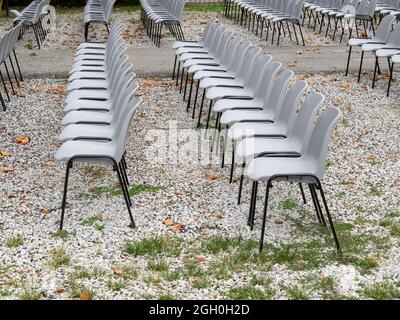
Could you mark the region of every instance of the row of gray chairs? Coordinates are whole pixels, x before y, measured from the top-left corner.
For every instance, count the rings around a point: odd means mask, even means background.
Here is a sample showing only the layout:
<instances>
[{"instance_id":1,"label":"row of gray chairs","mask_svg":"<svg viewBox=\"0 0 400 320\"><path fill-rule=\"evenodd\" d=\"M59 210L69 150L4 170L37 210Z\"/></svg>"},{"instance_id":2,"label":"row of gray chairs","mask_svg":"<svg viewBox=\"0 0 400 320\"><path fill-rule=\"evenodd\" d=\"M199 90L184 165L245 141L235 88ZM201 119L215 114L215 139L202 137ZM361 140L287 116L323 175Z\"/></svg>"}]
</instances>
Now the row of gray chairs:
<instances>
[{"instance_id":1,"label":"row of gray chairs","mask_svg":"<svg viewBox=\"0 0 400 320\"><path fill-rule=\"evenodd\" d=\"M178 42L174 44L178 60L184 56L184 67L189 68L188 73L192 73L192 81L197 79L200 87L204 89L204 96L210 101L209 118L211 113L217 114L212 149L217 151L223 137L222 168L228 148L232 144L232 161L230 179L232 184L238 156L242 161L238 203L240 204L244 178L247 177L253 184L248 221L248 225L253 229L255 217L257 193L260 182L267 185L260 243L260 252L263 247L269 195L273 182L288 181L299 184L303 199L306 204L306 198L302 184L308 185L319 223L325 227L324 209L339 253L340 246L325 197L321 181L326 169L325 163L331 134L340 116L340 110L331 107L325 108L316 121L316 116L325 97L317 93L309 94L299 108L300 102L307 87L306 81L293 81L294 72L282 69L282 63L272 60L272 56L261 53L262 49L239 37L214 20L208 23L202 40L198 42ZM323 202L323 208L319 201L318 191ZM221 129L225 127L224 138ZM295 82L289 87L291 81Z\"/></svg>"},{"instance_id":2,"label":"row of gray chairs","mask_svg":"<svg viewBox=\"0 0 400 320\"><path fill-rule=\"evenodd\" d=\"M16 96L16 92L13 83L12 76L10 76L10 70L13 74L18 87L19 85L19 81L23 81L23 79L20 67L15 50L19 39L21 34L22 22L21 22L15 26L15 27L3 34L0 40L0 65L4 66L11 88L12 93ZM0 68L0 77L3 84L3 87L7 97L8 102L10 102L10 95L1 70ZM6 103L0 91L0 102L4 111L6 111ZM8 67L7 62L8 58L11 68L11 70ZM15 68L14 64L12 57L14 57L16 66ZM19 75L19 80L18 78L16 68L17 67Z\"/></svg>"},{"instance_id":3,"label":"row of gray chairs","mask_svg":"<svg viewBox=\"0 0 400 320\"><path fill-rule=\"evenodd\" d=\"M50 11L45 8L50 4L50 0L33 0L23 11L19 12L15 10L10 10L16 17L13 21L14 26L15 26L22 22L21 34L24 34L29 28L33 29L38 47L40 50L41 45L44 41L49 31L50 25Z\"/></svg>"},{"instance_id":4,"label":"row of gray chairs","mask_svg":"<svg viewBox=\"0 0 400 320\"><path fill-rule=\"evenodd\" d=\"M274 43L275 36L277 32L277 45L280 45L280 40L282 33L285 37L287 33L291 41L292 39L292 31L293 31L297 44L299 44L299 38L297 32L296 25L299 29L300 35L303 46L305 43L300 23L304 0L224 0L224 12L225 16L235 19L241 25L247 26L248 30L254 31L257 36L260 28L260 38L263 38L264 25L266 28L266 40L267 42L271 31L272 33L271 45Z\"/></svg>"},{"instance_id":5,"label":"row of gray chairs","mask_svg":"<svg viewBox=\"0 0 400 320\"><path fill-rule=\"evenodd\" d=\"M180 41L184 41L184 36L181 24L182 14L187 0L140 0L141 8L141 19L148 35L158 47L161 43L162 28L166 25L174 37Z\"/></svg>"},{"instance_id":6,"label":"row of gray chairs","mask_svg":"<svg viewBox=\"0 0 400 320\"><path fill-rule=\"evenodd\" d=\"M330 29L332 27L331 22L334 24L332 38L334 41L339 27L342 29L340 40L340 44L342 41L347 28L349 35L349 40L352 36L354 26L356 31L357 37L360 37L360 33L359 26L363 27L364 33L367 35L370 29L375 34L374 18L375 16L377 4L377 0L316 0L312 1L308 0L304 5L303 24L304 25L306 16L308 19L308 27L313 27L314 31L319 31L321 35L324 24L326 26L325 37L327 37Z\"/></svg>"},{"instance_id":7,"label":"row of gray chairs","mask_svg":"<svg viewBox=\"0 0 400 320\"><path fill-rule=\"evenodd\" d=\"M84 9L84 16L85 28L84 37L86 42L88 42L89 32L89 28L92 23L98 23L103 24L107 27L107 32L109 32L109 20L112 13L112 10L116 0L88 0L86 5Z\"/></svg>"},{"instance_id":8,"label":"row of gray chairs","mask_svg":"<svg viewBox=\"0 0 400 320\"><path fill-rule=\"evenodd\" d=\"M382 58L387 60L389 68L390 74L387 90L387 96L389 96L391 84L393 78L394 66L400 63L400 24L394 24L396 17L393 15L386 15L382 20L377 29L375 37L369 38L353 38L348 41L349 49L346 71L346 75L348 75L350 60L353 47L359 47L361 50L361 56L358 74L358 82L360 82L362 71L365 53L372 53L375 57L375 65L372 86L374 88L376 83L377 73L381 73L379 61Z\"/></svg>"},{"instance_id":9,"label":"row of gray chairs","mask_svg":"<svg viewBox=\"0 0 400 320\"><path fill-rule=\"evenodd\" d=\"M129 182L125 157L128 132L133 117L141 100L135 95L138 85L134 82L135 74L131 70L133 66L129 64L125 46L121 34L121 24L116 22L111 29L108 40L105 44L97 43L83 43L78 48L69 78L68 93L64 110L66 114L61 123L63 128L59 138L63 143L56 153L56 159L67 164L61 210L60 231L63 227L69 175L74 162L81 162L99 165L111 165L117 174L129 215L131 226L136 226L131 211L132 203L129 192Z\"/></svg>"}]
</instances>

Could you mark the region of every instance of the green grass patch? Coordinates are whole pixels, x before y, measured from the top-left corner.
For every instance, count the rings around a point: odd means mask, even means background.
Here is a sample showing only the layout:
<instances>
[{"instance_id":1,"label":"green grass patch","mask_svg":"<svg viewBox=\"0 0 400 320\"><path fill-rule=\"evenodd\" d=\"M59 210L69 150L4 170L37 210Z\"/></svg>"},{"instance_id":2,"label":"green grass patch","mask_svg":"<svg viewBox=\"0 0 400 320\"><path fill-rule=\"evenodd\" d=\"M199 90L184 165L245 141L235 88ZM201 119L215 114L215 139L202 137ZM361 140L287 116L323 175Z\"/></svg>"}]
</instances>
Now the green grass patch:
<instances>
[{"instance_id":1,"label":"green grass patch","mask_svg":"<svg viewBox=\"0 0 400 320\"><path fill-rule=\"evenodd\" d=\"M98 198L103 195L108 196L122 196L122 189L117 186L99 186L91 189L91 193L85 192L79 193L78 197L81 198L88 198L86 197ZM141 184L140 184L134 186L129 189L130 196L134 196L141 193L150 192L155 192L166 189L168 186Z\"/></svg>"},{"instance_id":2,"label":"green grass patch","mask_svg":"<svg viewBox=\"0 0 400 320\"><path fill-rule=\"evenodd\" d=\"M296 208L297 208L298 205L296 201L292 199L287 199L282 202L282 208L286 210L292 210Z\"/></svg>"},{"instance_id":3,"label":"green grass patch","mask_svg":"<svg viewBox=\"0 0 400 320\"><path fill-rule=\"evenodd\" d=\"M139 241L130 242L126 243L123 249L124 252L130 255L137 256L152 256L157 255L178 256L181 251L181 247L180 242L176 239L172 240L161 237L153 237L149 238L146 238Z\"/></svg>"},{"instance_id":4,"label":"green grass patch","mask_svg":"<svg viewBox=\"0 0 400 320\"><path fill-rule=\"evenodd\" d=\"M155 261L149 261L147 266L149 270L159 272L165 272L169 270L169 264L166 260L162 259L163 260Z\"/></svg>"},{"instance_id":5,"label":"green grass patch","mask_svg":"<svg viewBox=\"0 0 400 320\"><path fill-rule=\"evenodd\" d=\"M284 288L289 299L292 300L309 300L310 298L309 294L304 290L303 289L298 287L299 286L284 286Z\"/></svg>"},{"instance_id":6,"label":"green grass patch","mask_svg":"<svg viewBox=\"0 0 400 320\"><path fill-rule=\"evenodd\" d=\"M386 282L379 282L381 283L376 283L367 287L365 287L361 294L367 298L378 300L385 300L400 299L400 283L394 284Z\"/></svg>"},{"instance_id":7,"label":"green grass patch","mask_svg":"<svg viewBox=\"0 0 400 320\"><path fill-rule=\"evenodd\" d=\"M22 236L18 235L15 236L11 236L11 237L7 239L5 243L6 247L11 248L16 248L24 244L24 238Z\"/></svg>"},{"instance_id":8,"label":"green grass patch","mask_svg":"<svg viewBox=\"0 0 400 320\"><path fill-rule=\"evenodd\" d=\"M39 300L42 296L42 292L36 288L28 288L24 287L22 292L19 296L19 299L22 300Z\"/></svg>"},{"instance_id":9,"label":"green grass patch","mask_svg":"<svg viewBox=\"0 0 400 320\"><path fill-rule=\"evenodd\" d=\"M117 292L121 291L122 289L126 288L127 284L125 281L119 280L113 281L115 280L109 280L107 283L107 287L111 290Z\"/></svg>"},{"instance_id":10,"label":"green grass patch","mask_svg":"<svg viewBox=\"0 0 400 320\"><path fill-rule=\"evenodd\" d=\"M236 287L232 288L226 293L226 297L233 300L268 300L273 298L275 294L275 290L268 288L263 290L256 288L253 285L249 284L241 287Z\"/></svg>"},{"instance_id":11,"label":"green grass patch","mask_svg":"<svg viewBox=\"0 0 400 320\"><path fill-rule=\"evenodd\" d=\"M64 266L69 265L70 261L70 257L67 254L65 248L61 247L60 248L56 248L51 251L50 254L50 258L49 265L56 269L62 266Z\"/></svg>"}]
</instances>

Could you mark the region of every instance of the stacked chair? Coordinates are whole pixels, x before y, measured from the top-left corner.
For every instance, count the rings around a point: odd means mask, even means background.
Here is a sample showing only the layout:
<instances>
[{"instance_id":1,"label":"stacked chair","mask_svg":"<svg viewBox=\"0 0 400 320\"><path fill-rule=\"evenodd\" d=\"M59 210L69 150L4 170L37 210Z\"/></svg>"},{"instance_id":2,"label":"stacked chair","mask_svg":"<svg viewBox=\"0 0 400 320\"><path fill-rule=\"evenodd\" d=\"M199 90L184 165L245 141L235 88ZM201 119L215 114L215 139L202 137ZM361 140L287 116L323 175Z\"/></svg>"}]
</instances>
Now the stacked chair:
<instances>
[{"instance_id":1,"label":"stacked chair","mask_svg":"<svg viewBox=\"0 0 400 320\"><path fill-rule=\"evenodd\" d=\"M347 27L351 39L354 25L359 38L359 27L361 24L366 35L370 29L375 34L374 18L377 6L377 0L318 0L316 1L307 1L304 5L303 25L307 16L309 18L308 27L313 27L314 31L319 31L321 34L324 24L326 27L325 36L327 37L333 21L334 25L332 40L335 39L339 26L340 26L342 30L340 40L340 44L342 41ZM349 23L350 21L355 23Z\"/></svg>"},{"instance_id":2,"label":"stacked chair","mask_svg":"<svg viewBox=\"0 0 400 320\"><path fill-rule=\"evenodd\" d=\"M108 40L105 44L97 43L83 43L78 48L69 78L68 93L64 110L66 114L61 123L63 128L59 138L63 143L56 154L56 159L66 163L66 175L61 210L60 231L63 227L69 175L74 162L81 162L100 165L110 165L116 171L128 211L131 225L135 225L131 210L132 203L128 188L129 182L126 170L127 166L125 159L125 148L129 130L132 119L140 102L140 98L136 97L135 93L138 87L134 81L135 75L131 70L133 66L127 62L126 49L121 36L121 24L117 23L111 28Z\"/></svg>"},{"instance_id":3,"label":"stacked chair","mask_svg":"<svg viewBox=\"0 0 400 320\"><path fill-rule=\"evenodd\" d=\"M321 94L311 93L302 99L308 84L304 81L295 81L291 70L282 70L282 63L272 60L272 56L261 53L262 49L252 45L247 41L235 36L216 20L208 22L200 42L176 42L173 46L176 50L177 58L174 65L173 77L179 77L180 71L176 61L184 62L182 68L187 70L187 74L191 75L192 83L197 80L199 88L204 88L199 117L201 116L204 99L211 100L207 118L209 123L211 113L217 114L212 147L219 146L223 126L226 129L222 155L222 166L224 168L226 148L232 144L232 162L230 178L232 184L237 162L240 162L241 174L238 203L241 203L242 190L245 176L252 182L252 188L248 224L253 229L255 217L257 193L260 182L267 185L260 243L260 252L263 247L269 196L272 183L283 182L298 183L305 204L306 198L302 185L308 185L318 221L322 226L326 226L325 213L338 251L340 253L340 246L326 200L321 181L325 172L325 163L331 134L340 116L340 110L331 107L325 108L316 120L316 114L321 108L324 98ZM190 99L191 92L187 98L187 86L182 88L184 70L181 74L181 90L185 98Z\"/></svg>"},{"instance_id":4,"label":"stacked chair","mask_svg":"<svg viewBox=\"0 0 400 320\"><path fill-rule=\"evenodd\" d=\"M182 16L186 0L140 0L141 8L141 19L148 35L159 48L161 42L162 29L165 25L177 40L184 41L184 36L181 25Z\"/></svg>"},{"instance_id":5,"label":"stacked chair","mask_svg":"<svg viewBox=\"0 0 400 320\"><path fill-rule=\"evenodd\" d=\"M17 45L18 40L20 36L22 25L22 21L9 31L3 34L2 38L0 40L0 65L3 65L11 87L12 92L15 96L16 93L10 73L12 71L15 81L19 87L19 81L23 81L23 79L20 67L15 50ZM8 102L10 101L10 95L2 72L0 68L0 76L3 86ZM0 102L4 111L6 111L6 103L0 91ZM16 71L12 57L14 57L15 62L18 70L19 76L19 80ZM8 58L12 70L10 70L7 64L7 60Z\"/></svg>"},{"instance_id":6,"label":"stacked chair","mask_svg":"<svg viewBox=\"0 0 400 320\"><path fill-rule=\"evenodd\" d=\"M232 18L242 25L250 30L254 31L257 36L260 32L260 38L263 38L264 25L266 29L266 41L268 41L270 33L272 33L271 44L274 44L275 37L277 34L277 45L280 45L280 40L282 33L284 36L288 35L291 41L292 39L293 41L292 32L293 31L297 44L299 44L299 35L298 37L296 26L298 27L303 46L305 44L300 22L303 8L304 0L256 0L252 1L246 0L227 0L224 2L225 6L224 13L226 17Z\"/></svg>"},{"instance_id":7,"label":"stacked chair","mask_svg":"<svg viewBox=\"0 0 400 320\"><path fill-rule=\"evenodd\" d=\"M88 40L89 32L89 28L92 23L96 23L103 24L106 26L108 33L109 31L109 21L112 11L114 5L117 0L88 0L86 5L84 9L84 15L85 29L84 36L86 43Z\"/></svg>"},{"instance_id":8,"label":"stacked chair","mask_svg":"<svg viewBox=\"0 0 400 320\"><path fill-rule=\"evenodd\" d=\"M358 82L360 82L362 71L365 53L372 53L375 57L375 65L372 86L374 88L376 83L377 73L381 73L381 67L380 69L379 59L383 58L387 60L389 67L390 74L387 92L388 97L390 93L390 88L393 77L394 65L398 63L398 59L400 54L400 24L394 25L395 17L394 15L386 15L382 20L377 29L376 35L372 38L368 39L360 38L353 38L349 40L349 52L347 61L346 74L348 75L350 58L353 47L361 47L361 56L358 74Z\"/></svg>"},{"instance_id":9,"label":"stacked chair","mask_svg":"<svg viewBox=\"0 0 400 320\"><path fill-rule=\"evenodd\" d=\"M16 17L13 22L15 26L22 22L23 24L21 31L22 34L26 32L30 28L32 28L34 32L38 47L41 48L41 43L43 43L49 31L50 20L50 12L45 8L50 4L50 0L34 0L20 13L14 10L11 11L16 15Z\"/></svg>"}]
</instances>

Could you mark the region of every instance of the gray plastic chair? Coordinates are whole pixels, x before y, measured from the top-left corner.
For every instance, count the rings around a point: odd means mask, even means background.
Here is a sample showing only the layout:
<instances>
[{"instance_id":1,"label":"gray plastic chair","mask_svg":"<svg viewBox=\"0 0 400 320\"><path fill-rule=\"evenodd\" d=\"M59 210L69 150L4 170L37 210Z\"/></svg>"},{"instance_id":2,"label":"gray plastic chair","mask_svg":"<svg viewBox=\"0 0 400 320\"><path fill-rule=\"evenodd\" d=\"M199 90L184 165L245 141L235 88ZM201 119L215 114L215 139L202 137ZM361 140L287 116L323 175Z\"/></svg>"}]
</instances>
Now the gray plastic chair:
<instances>
[{"instance_id":1,"label":"gray plastic chair","mask_svg":"<svg viewBox=\"0 0 400 320\"><path fill-rule=\"evenodd\" d=\"M320 116L311 134L311 137L303 155L299 156L268 155L254 159L250 164L247 170L247 176L253 183L254 190L251 205L250 217L249 218L250 226L254 223L258 183L263 182L267 185L266 190L265 203L263 215L262 230L260 241L260 253L263 247L268 205L270 190L273 182L284 181L288 181L296 183L305 183L310 185L314 200L319 202L317 191L319 191L323 202L323 204L334 239L338 253L340 253L340 246L324 193L321 181L326 169L325 163L331 134L341 114L339 110L335 108L328 108ZM323 215L321 207L318 214Z\"/></svg>"},{"instance_id":2,"label":"gray plastic chair","mask_svg":"<svg viewBox=\"0 0 400 320\"><path fill-rule=\"evenodd\" d=\"M86 42L88 42L89 32L89 28L92 23L104 24L106 28L108 33L110 32L109 27L109 21L112 11L114 5L117 0L106 0L102 1L92 0L88 0L84 10L84 18L85 26L84 37Z\"/></svg>"},{"instance_id":3,"label":"gray plastic chair","mask_svg":"<svg viewBox=\"0 0 400 320\"><path fill-rule=\"evenodd\" d=\"M118 129L114 131L110 142L78 141L67 141L60 147L56 154L55 158L59 161L66 163L66 171L61 209L60 231L63 229L64 218L68 185L69 176L70 170L74 162L81 162L93 164L110 165L116 170L130 218L131 226L134 227L135 223L130 208L132 204L130 198L126 180L123 158L130 125L137 108L141 101L139 97L133 97L128 103L128 107L123 108L121 116L123 120L122 124Z\"/></svg>"}]
</instances>

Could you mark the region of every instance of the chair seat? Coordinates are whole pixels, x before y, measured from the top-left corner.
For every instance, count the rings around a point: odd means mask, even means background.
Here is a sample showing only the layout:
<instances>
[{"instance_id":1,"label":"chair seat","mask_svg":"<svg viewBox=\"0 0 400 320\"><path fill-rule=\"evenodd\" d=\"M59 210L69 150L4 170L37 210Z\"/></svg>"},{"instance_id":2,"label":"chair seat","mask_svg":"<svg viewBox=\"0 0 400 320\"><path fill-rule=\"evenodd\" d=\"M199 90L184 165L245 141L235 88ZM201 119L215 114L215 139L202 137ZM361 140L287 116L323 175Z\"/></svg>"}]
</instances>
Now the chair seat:
<instances>
[{"instance_id":1,"label":"chair seat","mask_svg":"<svg viewBox=\"0 0 400 320\"><path fill-rule=\"evenodd\" d=\"M111 110L112 106L110 101L102 101L88 100L78 99L78 100L67 103L65 107L64 108L64 112L69 112L75 110L100 110L107 111Z\"/></svg>"},{"instance_id":2,"label":"chair seat","mask_svg":"<svg viewBox=\"0 0 400 320\"><path fill-rule=\"evenodd\" d=\"M254 96L254 90L250 88L242 88L244 89L236 88L215 87L210 89L206 92L206 98L210 100L218 100L224 98L233 98L252 99Z\"/></svg>"},{"instance_id":3,"label":"chair seat","mask_svg":"<svg viewBox=\"0 0 400 320\"><path fill-rule=\"evenodd\" d=\"M194 65L200 65L215 66L219 66L221 62L219 59L201 59L197 58L195 59L190 59L185 61L183 65L184 68L189 68Z\"/></svg>"},{"instance_id":4,"label":"chair seat","mask_svg":"<svg viewBox=\"0 0 400 320\"><path fill-rule=\"evenodd\" d=\"M235 79L215 78L207 78L200 81L200 88L202 89L206 89L214 87L230 87L243 88L244 86L244 81L239 79Z\"/></svg>"},{"instance_id":5,"label":"chair seat","mask_svg":"<svg viewBox=\"0 0 400 320\"><path fill-rule=\"evenodd\" d=\"M223 113L222 117L221 118L221 124L226 125L242 121L273 121L274 115L274 113L270 110L272 109L260 110L254 110L250 109L246 110L239 109L241 110L229 110Z\"/></svg>"},{"instance_id":6,"label":"chair seat","mask_svg":"<svg viewBox=\"0 0 400 320\"><path fill-rule=\"evenodd\" d=\"M262 109L263 107L263 103L261 99L246 100L230 99L223 99L216 101L216 102L213 107L213 111L216 112L223 112L236 108L257 109Z\"/></svg>"},{"instance_id":7,"label":"chair seat","mask_svg":"<svg viewBox=\"0 0 400 320\"><path fill-rule=\"evenodd\" d=\"M248 166L247 173L248 178L254 181L269 180L271 177L279 175L289 175L293 176L304 175L315 175L319 178L317 170L317 161L312 158L301 157L299 158L258 158L253 160ZM315 179L305 178L294 178L288 181L296 182L311 183L315 183ZM279 180L285 180L284 178Z\"/></svg>"},{"instance_id":8,"label":"chair seat","mask_svg":"<svg viewBox=\"0 0 400 320\"><path fill-rule=\"evenodd\" d=\"M198 48L203 47L203 43L202 42L198 42L182 41L177 41L173 43L172 48L175 49L181 48L184 47L196 47Z\"/></svg>"},{"instance_id":9,"label":"chair seat","mask_svg":"<svg viewBox=\"0 0 400 320\"><path fill-rule=\"evenodd\" d=\"M65 127L62 131L58 138L60 140L64 141L80 139L86 139L101 140L103 139L111 141L114 131L114 127L110 125L104 125L82 124L72 124Z\"/></svg>"},{"instance_id":10,"label":"chair seat","mask_svg":"<svg viewBox=\"0 0 400 320\"><path fill-rule=\"evenodd\" d=\"M59 148L55 156L56 160L64 162L68 162L71 158L78 157L82 158L87 157L89 158L94 156L98 158L102 157L111 158L115 159L117 163L121 160L116 158L117 154L115 145L107 142L78 141L67 141ZM108 163L111 161L107 161L95 159L88 160L90 161L85 160L85 162L96 163L100 163L104 162Z\"/></svg>"},{"instance_id":11,"label":"chair seat","mask_svg":"<svg viewBox=\"0 0 400 320\"><path fill-rule=\"evenodd\" d=\"M246 138L239 142L234 150L239 158L253 158L258 155L262 153L300 153L302 148L301 141L297 141L293 139L275 138Z\"/></svg>"},{"instance_id":12,"label":"chair seat","mask_svg":"<svg viewBox=\"0 0 400 320\"><path fill-rule=\"evenodd\" d=\"M195 73L201 71L227 71L227 69L225 66L219 65L203 65L197 64L199 65L194 65L190 67L189 66L188 73Z\"/></svg>"},{"instance_id":13,"label":"chair seat","mask_svg":"<svg viewBox=\"0 0 400 320\"><path fill-rule=\"evenodd\" d=\"M76 79L76 80L72 82L68 85L67 90L69 92L76 90L89 89L102 89L106 90L109 86L109 80L104 80L96 79L98 80L90 79Z\"/></svg>"},{"instance_id":14,"label":"chair seat","mask_svg":"<svg viewBox=\"0 0 400 320\"><path fill-rule=\"evenodd\" d=\"M61 123L62 126L66 126L71 124L80 123L94 123L111 124L112 120L112 112L85 111L70 111L72 112L68 112L62 120Z\"/></svg>"},{"instance_id":15,"label":"chair seat","mask_svg":"<svg viewBox=\"0 0 400 320\"><path fill-rule=\"evenodd\" d=\"M103 71L95 72L97 71L84 71L80 72L76 72L71 75L70 76L68 79L69 82L73 82L74 80L81 79L107 79L107 73Z\"/></svg>"},{"instance_id":16,"label":"chair seat","mask_svg":"<svg viewBox=\"0 0 400 320\"><path fill-rule=\"evenodd\" d=\"M66 102L67 105L71 103L72 103L85 99L84 101L91 99L91 100L95 100L106 101L110 99L110 92L106 90L76 90L67 95Z\"/></svg>"},{"instance_id":17,"label":"chair seat","mask_svg":"<svg viewBox=\"0 0 400 320\"><path fill-rule=\"evenodd\" d=\"M215 70L213 71L205 71L207 70L202 71L198 71L193 75L193 79L196 80L201 80L207 78L219 78L230 79L234 79L236 74L232 72L226 72L227 69L223 69L215 68Z\"/></svg>"},{"instance_id":18,"label":"chair seat","mask_svg":"<svg viewBox=\"0 0 400 320\"><path fill-rule=\"evenodd\" d=\"M272 123L250 122L237 122L230 127L228 131L228 135L227 136L229 140L237 141L248 137L259 136L268 136L275 135L287 136L288 129L286 125L282 123L276 122Z\"/></svg>"}]
</instances>

